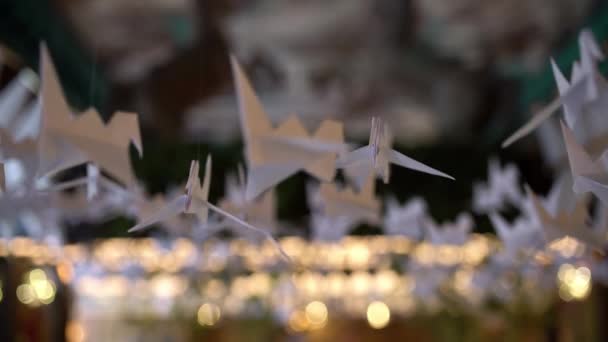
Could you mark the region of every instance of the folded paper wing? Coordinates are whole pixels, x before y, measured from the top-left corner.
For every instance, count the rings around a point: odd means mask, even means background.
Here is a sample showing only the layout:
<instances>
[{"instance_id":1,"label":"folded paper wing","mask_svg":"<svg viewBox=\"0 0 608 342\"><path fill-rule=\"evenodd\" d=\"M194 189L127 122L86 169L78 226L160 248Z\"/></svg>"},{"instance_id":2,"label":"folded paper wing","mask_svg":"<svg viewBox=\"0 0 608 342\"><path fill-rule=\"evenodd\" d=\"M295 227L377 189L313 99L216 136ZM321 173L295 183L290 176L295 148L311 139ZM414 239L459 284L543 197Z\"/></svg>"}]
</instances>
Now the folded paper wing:
<instances>
[{"instance_id":1,"label":"folded paper wing","mask_svg":"<svg viewBox=\"0 0 608 342\"><path fill-rule=\"evenodd\" d=\"M250 200L260 195L264 191L300 171L304 171L322 181L331 181L335 175L335 166L336 150L343 150L343 128L341 123L330 120L323 121L316 132L311 136L296 115L292 115L275 128L270 121L250 82L234 57L230 57L238 101L241 127L243 133L248 170L246 197Z\"/></svg>"},{"instance_id":2,"label":"folded paper wing","mask_svg":"<svg viewBox=\"0 0 608 342\"><path fill-rule=\"evenodd\" d=\"M130 163L129 152L130 143L134 144L141 156L142 148L137 115L133 113L117 112L108 123L104 124L96 110L90 109L75 118L65 99L54 67L46 47L42 44L41 51L41 90L40 94L41 112L41 129L39 143L40 164L38 172L39 176L49 175L68 168L90 161L98 165L125 184L133 184L135 180Z\"/></svg>"},{"instance_id":3,"label":"folded paper wing","mask_svg":"<svg viewBox=\"0 0 608 342\"><path fill-rule=\"evenodd\" d=\"M9 84L0 92L0 128L6 129L12 131L17 123L32 92L33 84L36 77L30 69L23 69L17 76L13 78Z\"/></svg>"},{"instance_id":4,"label":"folded paper wing","mask_svg":"<svg viewBox=\"0 0 608 342\"><path fill-rule=\"evenodd\" d=\"M366 146L360 148L350 152L340 157L336 163L336 167L345 169L345 173L353 182L357 188L361 188L366 181L367 176L371 173L377 175L387 184L390 177L390 164L398 165L403 167L421 172L452 179L454 178L444 173L415 160L391 148L391 139L388 127L383 121L375 117L372 120L372 126L370 136L370 143Z\"/></svg>"},{"instance_id":5,"label":"folded paper wing","mask_svg":"<svg viewBox=\"0 0 608 342\"><path fill-rule=\"evenodd\" d=\"M380 202L375 196L375 178L369 173L367 181L362 189L357 191L348 186L341 189L335 184L331 183L324 183L320 185L319 190L320 201L323 205L323 210L326 215L331 217L350 216L348 217L358 218L372 222L378 220L380 208Z\"/></svg>"},{"instance_id":6,"label":"folded paper wing","mask_svg":"<svg viewBox=\"0 0 608 342\"><path fill-rule=\"evenodd\" d=\"M129 233L134 232L142 230L147 228L157 223L161 222L166 221L184 212L188 201L188 195L182 195L173 199L169 202L155 211L149 216L142 218L138 224L128 230Z\"/></svg>"},{"instance_id":7,"label":"folded paper wing","mask_svg":"<svg viewBox=\"0 0 608 342\"><path fill-rule=\"evenodd\" d=\"M561 123L562 131L567 152L568 159L573 179L573 191L578 194L590 192L597 196L603 203L608 203L608 174L602 164L603 156L594 162L588 153L576 140L572 131L563 123Z\"/></svg>"},{"instance_id":8,"label":"folded paper wing","mask_svg":"<svg viewBox=\"0 0 608 342\"><path fill-rule=\"evenodd\" d=\"M532 250L543 247L542 236L538 226L534 225L531 220L523 218L516 219L514 223L510 224L500 215L494 212L489 214L489 218L498 236L503 243L504 246L507 253L512 256L523 250Z\"/></svg>"},{"instance_id":9,"label":"folded paper wing","mask_svg":"<svg viewBox=\"0 0 608 342\"><path fill-rule=\"evenodd\" d=\"M211 156L209 155L206 160L204 177L202 186L200 183L199 175L199 165L198 161L193 161L191 164L191 168L188 180L186 185L186 189L190 197L194 199L199 199L207 201L209 196L211 176L211 164L212 166ZM198 206L196 204L187 206L184 212L190 214L196 214L201 224L206 224L208 220L208 208L206 205Z\"/></svg>"},{"instance_id":10,"label":"folded paper wing","mask_svg":"<svg viewBox=\"0 0 608 342\"><path fill-rule=\"evenodd\" d=\"M560 96L538 112L524 125L503 142L502 147L505 148L534 131L537 128L546 120L554 114L563 106L565 118L568 126L572 128L580 117L582 112L582 108L589 103L598 100L602 95L600 92L606 88L606 82L598 71L597 62L603 60L604 56L601 51L591 32L587 30L583 30L579 36L579 45L581 57L580 63L576 61L573 66L572 77L570 84L566 79L557 66L554 61L551 62L553 74L558 87Z\"/></svg>"},{"instance_id":11,"label":"folded paper wing","mask_svg":"<svg viewBox=\"0 0 608 342\"><path fill-rule=\"evenodd\" d=\"M465 243L469 240L469 235L473 228L473 218L467 213L461 213L454 222L449 222L438 225L433 220L429 218L424 222L428 237L433 244L461 245Z\"/></svg>"},{"instance_id":12,"label":"folded paper wing","mask_svg":"<svg viewBox=\"0 0 608 342\"><path fill-rule=\"evenodd\" d=\"M573 211L560 211L555 214L550 213L531 190L527 188L527 193L531 200L548 243L549 242L568 236L576 239L592 248L603 249L605 246L605 241L606 237L605 233L606 227L591 227L587 224L588 214L588 203L587 198L582 198L578 200Z\"/></svg>"},{"instance_id":13,"label":"folded paper wing","mask_svg":"<svg viewBox=\"0 0 608 342\"><path fill-rule=\"evenodd\" d=\"M419 241L422 237L422 224L428 217L428 210L426 201L423 198L415 197L409 200L401 206L394 197L390 197L386 202L386 212L384 218L383 227L385 234L398 235L402 235Z\"/></svg>"}]
</instances>

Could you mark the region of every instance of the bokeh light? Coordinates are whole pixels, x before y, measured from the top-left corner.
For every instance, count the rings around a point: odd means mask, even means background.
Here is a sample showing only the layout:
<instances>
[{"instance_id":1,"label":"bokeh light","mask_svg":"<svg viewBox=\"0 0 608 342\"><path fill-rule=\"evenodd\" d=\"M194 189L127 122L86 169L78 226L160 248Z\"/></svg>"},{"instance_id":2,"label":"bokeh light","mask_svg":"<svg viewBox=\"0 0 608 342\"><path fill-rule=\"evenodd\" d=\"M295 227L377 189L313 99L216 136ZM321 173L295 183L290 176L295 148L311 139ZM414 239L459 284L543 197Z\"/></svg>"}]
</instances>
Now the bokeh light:
<instances>
[{"instance_id":1,"label":"bokeh light","mask_svg":"<svg viewBox=\"0 0 608 342\"><path fill-rule=\"evenodd\" d=\"M390 309L385 303L377 301L373 301L375 302L370 303L367 309L367 319L370 326L375 329L381 329L385 327L390 321Z\"/></svg>"},{"instance_id":2,"label":"bokeh light","mask_svg":"<svg viewBox=\"0 0 608 342\"><path fill-rule=\"evenodd\" d=\"M205 303L200 306L197 315L197 320L200 325L205 326L214 326L219 321L221 316L221 312L220 308L216 304L210 303Z\"/></svg>"}]
</instances>

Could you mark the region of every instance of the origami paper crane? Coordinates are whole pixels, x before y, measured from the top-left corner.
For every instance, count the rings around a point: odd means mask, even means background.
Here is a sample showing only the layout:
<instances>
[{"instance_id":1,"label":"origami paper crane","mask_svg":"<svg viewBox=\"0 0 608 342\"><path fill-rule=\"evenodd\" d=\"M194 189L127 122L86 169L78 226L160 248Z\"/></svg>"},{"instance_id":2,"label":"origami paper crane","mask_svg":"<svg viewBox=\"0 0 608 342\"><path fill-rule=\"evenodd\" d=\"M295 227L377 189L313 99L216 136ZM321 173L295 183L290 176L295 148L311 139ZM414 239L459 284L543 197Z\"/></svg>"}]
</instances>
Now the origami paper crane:
<instances>
[{"instance_id":1,"label":"origami paper crane","mask_svg":"<svg viewBox=\"0 0 608 342\"><path fill-rule=\"evenodd\" d=\"M590 192L597 196L603 203L608 203L608 172L607 168L606 152L597 160L593 162L589 155L581 145L576 140L571 130L562 122L561 126L573 180L573 189L576 194L580 194Z\"/></svg>"},{"instance_id":2,"label":"origami paper crane","mask_svg":"<svg viewBox=\"0 0 608 342\"><path fill-rule=\"evenodd\" d=\"M340 188L334 183L324 183L320 184L318 194L319 203L323 213L327 216L332 217L349 217L358 222L363 221L373 223L379 221L380 205L379 199L375 197L375 178L370 174L363 188L357 191L351 187L347 186Z\"/></svg>"},{"instance_id":3,"label":"origami paper crane","mask_svg":"<svg viewBox=\"0 0 608 342\"><path fill-rule=\"evenodd\" d=\"M329 182L335 177L335 161L337 153L345 148L342 124L336 121L324 120L314 134L310 135L295 114L291 116L275 128L270 121L251 85L235 58L231 57L232 70L238 98L241 126L243 133L248 170L246 199L251 200L266 190L302 170L319 180Z\"/></svg>"},{"instance_id":4,"label":"origami paper crane","mask_svg":"<svg viewBox=\"0 0 608 342\"><path fill-rule=\"evenodd\" d=\"M258 198L251 201L247 201L246 196L246 182L243 168L239 166L238 171L238 176L230 176L226 178L225 191L225 197L219 202L219 207L246 220L259 221L269 223L276 222L276 201L274 191L267 191Z\"/></svg>"},{"instance_id":5,"label":"origami paper crane","mask_svg":"<svg viewBox=\"0 0 608 342\"><path fill-rule=\"evenodd\" d=\"M507 165L502 169L499 161L492 158L489 163L488 174L488 183L475 183L473 189L473 209L478 213L485 213L503 209L506 204L517 204L521 201L523 194L520 189L519 182L519 169L514 165Z\"/></svg>"},{"instance_id":6,"label":"origami paper crane","mask_svg":"<svg viewBox=\"0 0 608 342\"><path fill-rule=\"evenodd\" d=\"M42 119L39 141L39 166L38 175L42 176L52 174L88 161L93 162L125 184L132 184L135 179L131 168L129 154L129 144L133 143L141 156L142 148L137 115L133 113L119 112L115 113L108 123L104 124L95 109L90 109L78 116L73 116L64 97L50 56L44 44L41 48L41 90L40 95Z\"/></svg>"},{"instance_id":7,"label":"origami paper crane","mask_svg":"<svg viewBox=\"0 0 608 342\"><path fill-rule=\"evenodd\" d=\"M37 86L37 76L29 69L23 69L17 76L12 79L9 83L0 93L0 128L4 129L10 132L15 131L22 115L27 104L32 93Z\"/></svg>"},{"instance_id":8,"label":"origami paper crane","mask_svg":"<svg viewBox=\"0 0 608 342\"><path fill-rule=\"evenodd\" d=\"M543 247L543 241L542 232L539 227L531 220L523 217L517 218L511 225L500 215L496 213L491 213L489 216L491 222L498 236L503 243L505 250L510 257L514 257L521 251L537 249Z\"/></svg>"},{"instance_id":9,"label":"origami paper crane","mask_svg":"<svg viewBox=\"0 0 608 342\"><path fill-rule=\"evenodd\" d=\"M209 190L211 175L211 157L208 156L205 168L205 173L203 183L201 186L199 175L199 165L198 161L192 161L186 186L186 193L171 200L162 207L151 211L148 216L144 216L137 225L128 230L130 232L135 232L146 228L156 223L167 220L183 213L192 214L196 215L202 224L206 223L208 219L208 212L209 208L206 204L208 199ZM161 204L157 198L158 204Z\"/></svg>"},{"instance_id":10,"label":"origami paper crane","mask_svg":"<svg viewBox=\"0 0 608 342\"><path fill-rule=\"evenodd\" d=\"M355 185L360 189L367 180L368 176L371 172L387 184L390 178L390 163L395 164L407 168L426 173L451 179L455 178L419 162L391 148L392 144L392 137L390 133L388 125L381 119L373 116L372 120L370 137L368 145L355 150L340 157L337 162L337 167L345 169L347 176L352 179Z\"/></svg>"},{"instance_id":11,"label":"origami paper crane","mask_svg":"<svg viewBox=\"0 0 608 342\"><path fill-rule=\"evenodd\" d=\"M423 198L415 197L409 200L403 205L399 205L396 199L391 197L386 201L386 211L384 219L384 226L383 226L385 233L393 235L401 235L406 236L415 240L421 240L423 236L423 223L428 217L428 210L426 201Z\"/></svg>"},{"instance_id":12,"label":"origami paper crane","mask_svg":"<svg viewBox=\"0 0 608 342\"><path fill-rule=\"evenodd\" d=\"M430 218L425 221L425 226L428 238L434 244L463 245L469 238L470 232L472 231L474 222L470 214L466 213L460 213L455 222L447 222L440 225L437 224Z\"/></svg>"},{"instance_id":13,"label":"origami paper crane","mask_svg":"<svg viewBox=\"0 0 608 342\"><path fill-rule=\"evenodd\" d=\"M208 221L209 210L213 211L225 218L231 220L245 228L255 231L263 235L273 243L279 252L287 261L292 261L289 257L278 243L268 231L258 228L228 212L212 204L208 200L209 190L211 179L211 157L208 156L205 168L205 174L202 185L198 175L199 169L199 165L198 161L192 161L188 178L186 185L186 193L176 197L148 216L142 218L138 224L128 230L128 232L134 232L142 230L162 221L168 220L180 214L192 214L196 216L203 229Z\"/></svg>"},{"instance_id":14,"label":"origami paper crane","mask_svg":"<svg viewBox=\"0 0 608 342\"><path fill-rule=\"evenodd\" d=\"M598 106L598 101L604 104L607 102L608 88L606 81L602 76L597 67L597 61L603 60L604 56L600 49L591 32L587 30L583 30L579 36L579 45L581 56L580 64L575 62L573 69L572 80L570 85L553 61L552 66L560 96L533 116L532 119L510 136L502 145L503 148L507 147L533 131L556 112L560 107L564 106L564 114L569 127L573 128L582 115L582 108L588 106Z\"/></svg>"},{"instance_id":15,"label":"origami paper crane","mask_svg":"<svg viewBox=\"0 0 608 342\"><path fill-rule=\"evenodd\" d=\"M328 216L322 213L315 212L311 214L309 222L311 231L311 237L313 240L322 241L335 242L340 240L349 233L350 230L358 223L357 219L349 216Z\"/></svg>"},{"instance_id":16,"label":"origami paper crane","mask_svg":"<svg viewBox=\"0 0 608 342\"><path fill-rule=\"evenodd\" d=\"M528 187L526 190L531 200L545 235L547 242L549 242L568 236L576 239L590 247L602 250L605 246L606 238L606 227L591 227L587 224L588 216L588 202L586 198L579 199L576 203L574 210L570 211L562 210L552 215Z\"/></svg>"},{"instance_id":17,"label":"origami paper crane","mask_svg":"<svg viewBox=\"0 0 608 342\"><path fill-rule=\"evenodd\" d=\"M239 166L238 171L238 176L230 176L226 178L225 191L225 197L219 202L218 206L228 212L235 215L240 218L257 226L259 225L274 232L278 226L276 215L276 203L274 191L270 190L265 192L256 199L248 201L246 198L246 183L245 174L243 168ZM228 228L240 228L239 226L235 227L229 220L224 223L228 224ZM240 229L236 232L242 234L248 231ZM257 238L246 234L245 238L252 239Z\"/></svg>"}]
</instances>

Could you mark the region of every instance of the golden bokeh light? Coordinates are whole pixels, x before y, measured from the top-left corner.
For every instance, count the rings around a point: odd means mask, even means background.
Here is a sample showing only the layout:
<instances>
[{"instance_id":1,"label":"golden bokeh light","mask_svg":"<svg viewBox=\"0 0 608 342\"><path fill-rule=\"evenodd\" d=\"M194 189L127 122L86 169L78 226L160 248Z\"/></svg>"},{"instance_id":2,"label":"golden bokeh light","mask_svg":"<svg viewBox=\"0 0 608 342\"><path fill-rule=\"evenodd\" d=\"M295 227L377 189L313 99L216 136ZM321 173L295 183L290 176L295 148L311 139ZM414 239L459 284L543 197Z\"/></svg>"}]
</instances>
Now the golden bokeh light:
<instances>
[{"instance_id":1,"label":"golden bokeh light","mask_svg":"<svg viewBox=\"0 0 608 342\"><path fill-rule=\"evenodd\" d=\"M378 301L373 301L375 302L370 303L367 309L367 319L370 326L375 329L381 329L385 327L390 321L390 310L386 304Z\"/></svg>"},{"instance_id":2,"label":"golden bokeh light","mask_svg":"<svg viewBox=\"0 0 608 342\"><path fill-rule=\"evenodd\" d=\"M308 322L312 328L321 328L326 324L328 316L328 311L326 306L323 302L317 301L313 301L308 304L305 308L305 316Z\"/></svg>"},{"instance_id":3,"label":"golden bokeh light","mask_svg":"<svg viewBox=\"0 0 608 342\"><path fill-rule=\"evenodd\" d=\"M578 267L568 264L564 264L560 266L558 273L559 296L566 301L585 299L589 294L591 290L591 271L586 267Z\"/></svg>"},{"instance_id":4,"label":"golden bokeh light","mask_svg":"<svg viewBox=\"0 0 608 342\"><path fill-rule=\"evenodd\" d=\"M41 269L35 269L29 272L28 272L25 278L25 282L17 287L16 292L18 300L24 304L31 306L37 306L41 304L51 304L54 300L56 292L55 285L52 280L48 279L45 272Z\"/></svg>"},{"instance_id":5,"label":"golden bokeh light","mask_svg":"<svg viewBox=\"0 0 608 342\"><path fill-rule=\"evenodd\" d=\"M309 329L310 325L308 321L304 312L300 310L295 310L297 311L292 312L289 318L288 323L289 328L294 332L303 332Z\"/></svg>"},{"instance_id":6,"label":"golden bokeh light","mask_svg":"<svg viewBox=\"0 0 608 342\"><path fill-rule=\"evenodd\" d=\"M66 341L69 342L81 342L85 341L86 337L86 332L83 326L80 322L76 321L70 321L66 326L65 333Z\"/></svg>"},{"instance_id":7,"label":"golden bokeh light","mask_svg":"<svg viewBox=\"0 0 608 342\"><path fill-rule=\"evenodd\" d=\"M200 325L205 326L214 326L219 320L221 316L221 312L220 308L216 304L210 303L203 303L200 307L197 313L197 320Z\"/></svg>"}]
</instances>

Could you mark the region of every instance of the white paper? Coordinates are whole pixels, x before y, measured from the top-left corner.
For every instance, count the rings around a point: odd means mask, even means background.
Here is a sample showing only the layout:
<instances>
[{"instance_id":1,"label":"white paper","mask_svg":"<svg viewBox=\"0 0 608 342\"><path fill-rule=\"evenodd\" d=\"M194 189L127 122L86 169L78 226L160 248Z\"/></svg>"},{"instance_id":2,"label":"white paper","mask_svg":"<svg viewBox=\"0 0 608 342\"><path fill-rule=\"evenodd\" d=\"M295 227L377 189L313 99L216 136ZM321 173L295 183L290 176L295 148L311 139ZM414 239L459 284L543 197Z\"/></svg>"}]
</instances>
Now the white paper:
<instances>
[{"instance_id":1,"label":"white paper","mask_svg":"<svg viewBox=\"0 0 608 342\"><path fill-rule=\"evenodd\" d=\"M273 190L266 191L262 195L255 199L250 201L246 200L246 180L243 168L239 167L238 172L238 177L230 176L226 177L225 192L225 197L219 202L218 206L236 216L255 225L259 225L269 230L273 234L278 226L276 216L276 204L275 195ZM242 229L235 230L231 221L227 221L226 224L235 232L241 234L245 234L244 238L256 240L259 238L259 234L253 235Z\"/></svg>"},{"instance_id":2,"label":"white paper","mask_svg":"<svg viewBox=\"0 0 608 342\"><path fill-rule=\"evenodd\" d=\"M581 109L585 106L588 106L606 96L607 88L606 81L599 72L597 66L597 62L603 60L604 57L598 45L590 31L584 29L579 36L579 45L581 56L580 64L575 62L573 69L572 79L569 84L555 63L552 61L552 67L560 95L560 96L535 114L530 120L502 143L502 148L507 147L523 137L531 133L547 119L551 117L560 107L564 106L565 117L569 127L574 127L583 114Z\"/></svg>"},{"instance_id":3,"label":"white paper","mask_svg":"<svg viewBox=\"0 0 608 342\"><path fill-rule=\"evenodd\" d=\"M437 224L430 218L425 221L425 225L427 236L431 243L436 244L461 245L467 242L471 231L472 231L474 222L470 214L466 213L460 213L454 222L445 222L441 224Z\"/></svg>"},{"instance_id":4,"label":"white paper","mask_svg":"<svg viewBox=\"0 0 608 342\"><path fill-rule=\"evenodd\" d=\"M375 179L372 175L368 175L367 181L359 191L348 186L340 187L333 183L322 183L319 187L319 192L318 197L321 204L323 213L327 216L332 217L349 217L358 222L378 223L381 205L380 201L375 195Z\"/></svg>"},{"instance_id":5,"label":"white paper","mask_svg":"<svg viewBox=\"0 0 608 342\"><path fill-rule=\"evenodd\" d=\"M248 169L248 178L246 194L247 200L251 200L282 181L300 171L305 171L312 176L322 181L332 181L335 175L335 165L336 153L344 148L343 128L341 123L330 120L323 121L315 133L310 135L297 116L292 115L275 128L270 121L251 85L235 58L231 57L232 70L238 99L241 127L243 133L245 145L245 153Z\"/></svg>"},{"instance_id":6,"label":"white paper","mask_svg":"<svg viewBox=\"0 0 608 342\"><path fill-rule=\"evenodd\" d=\"M379 117L373 117L371 130L369 144L340 157L337 162L337 167L345 169L346 174L358 188L361 188L366 180L368 174L372 173L385 182L383 183L388 183L390 178L390 163L394 164L417 171L452 179L454 178L442 172L432 168L411 158L406 156L399 152L392 149L392 138L388 126Z\"/></svg>"},{"instance_id":7,"label":"white paper","mask_svg":"<svg viewBox=\"0 0 608 342\"><path fill-rule=\"evenodd\" d=\"M41 91L40 95L42 118L39 146L39 154L40 158L38 176L45 176L89 161L94 163L127 185L133 184L135 180L130 163L129 152L129 146L132 142L136 146L141 157L142 149L137 115L133 113L117 112L106 125L93 108L76 117L74 117L63 95L59 81L47 49L43 44L41 48Z\"/></svg>"},{"instance_id":8,"label":"white paper","mask_svg":"<svg viewBox=\"0 0 608 342\"><path fill-rule=\"evenodd\" d=\"M520 251L531 251L543 247L542 233L539 226L536 225L532 220L521 217L516 219L513 224L509 224L502 216L496 213L491 213L489 216L490 220L508 255L512 257L516 256Z\"/></svg>"},{"instance_id":9,"label":"white paper","mask_svg":"<svg viewBox=\"0 0 608 342\"><path fill-rule=\"evenodd\" d=\"M573 180L573 189L576 194L580 194L590 192L597 196L603 203L608 203L608 174L606 167L603 163L604 155L594 162L590 156L580 144L576 140L572 131L566 125L562 123L562 130Z\"/></svg>"},{"instance_id":10,"label":"white paper","mask_svg":"<svg viewBox=\"0 0 608 342\"><path fill-rule=\"evenodd\" d=\"M591 227L587 224L588 216L588 199L584 197L577 201L574 210L570 211L563 210L555 214L551 214L530 189L526 190L531 200L537 215L548 242L568 236L576 239L590 247L602 250L605 246L606 232L606 227Z\"/></svg>"},{"instance_id":11,"label":"white paper","mask_svg":"<svg viewBox=\"0 0 608 342\"><path fill-rule=\"evenodd\" d=\"M499 161L495 159L489 160L488 175L488 180L487 184L482 182L475 183L473 187L473 208L476 213L487 213L504 209L508 204L516 205L520 203L523 197L519 182L519 171L516 165L512 164L507 164L502 168Z\"/></svg>"},{"instance_id":12,"label":"white paper","mask_svg":"<svg viewBox=\"0 0 608 342\"><path fill-rule=\"evenodd\" d=\"M400 205L395 198L390 197L386 202L386 212L384 218L384 223L383 227L386 234L395 235L402 235L418 241L423 238L423 222L429 218L428 209L426 201L419 197L415 197L409 200L404 204Z\"/></svg>"}]
</instances>

